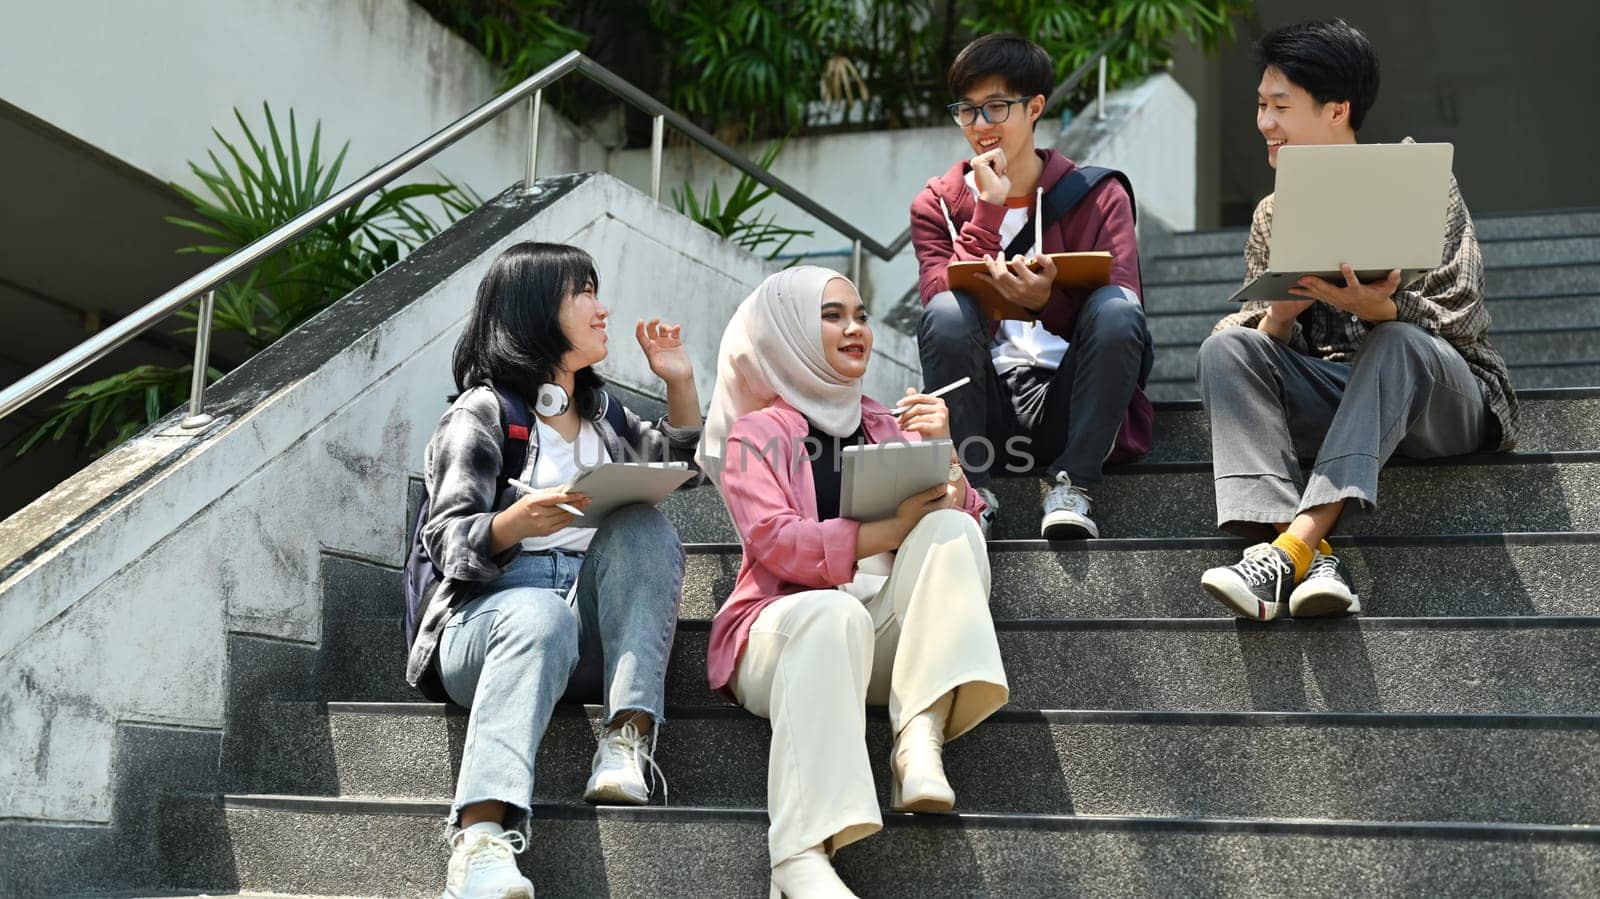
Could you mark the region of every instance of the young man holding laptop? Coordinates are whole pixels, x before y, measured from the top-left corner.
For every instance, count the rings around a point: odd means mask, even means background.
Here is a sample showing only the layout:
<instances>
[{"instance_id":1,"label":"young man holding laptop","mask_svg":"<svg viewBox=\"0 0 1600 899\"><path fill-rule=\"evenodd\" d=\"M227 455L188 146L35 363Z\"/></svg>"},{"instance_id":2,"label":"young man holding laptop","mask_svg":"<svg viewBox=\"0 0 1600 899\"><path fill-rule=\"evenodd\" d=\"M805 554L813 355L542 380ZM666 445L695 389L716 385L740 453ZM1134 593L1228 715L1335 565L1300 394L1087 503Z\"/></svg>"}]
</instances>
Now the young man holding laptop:
<instances>
[{"instance_id":1,"label":"young man holding laptop","mask_svg":"<svg viewBox=\"0 0 1600 899\"><path fill-rule=\"evenodd\" d=\"M1483 266L1472 222L1453 177L1449 177L1440 262L1410 283L1401 282L1408 261L1386 260L1387 275L1364 283L1348 263L1369 272L1372 263L1344 256L1325 265L1339 276L1292 278L1285 297L1251 301L1221 321L1199 351L1197 376L1211 428L1218 523L1224 530L1269 540L1247 549L1239 563L1206 571L1201 584L1237 616L1266 620L1285 614L1301 617L1358 612L1360 600L1348 571L1325 540L1350 499L1365 509L1376 507L1379 468L1395 452L1418 458L1512 449L1517 435L1516 404L1504 361L1488 341ZM1282 27L1259 41L1258 127L1285 194L1281 147L1354 145L1365 115L1376 99L1379 80L1377 58L1363 33L1339 20ZM1276 193L1264 198L1255 211L1246 250L1247 284L1268 273ZM1395 210L1376 203L1358 213L1367 227L1380 226ZM1317 460L1304 478L1297 458L1314 453ZM1305 150L1292 150L1296 163L1310 159ZM1295 209L1296 217L1328 209ZM1331 254L1347 253L1342 245L1329 245Z\"/></svg>"},{"instance_id":2,"label":"young man holding laptop","mask_svg":"<svg viewBox=\"0 0 1600 899\"><path fill-rule=\"evenodd\" d=\"M925 385L932 389L968 376L972 383L948 395L951 432L969 479L986 501L985 530L999 504L990 488L992 467L1042 467L1054 481L1043 501L1041 536L1049 540L1100 536L1091 514L1090 491L1101 482L1103 462L1134 459L1148 451L1153 413L1140 387L1151 366L1151 349L1142 306L1132 195L1120 172L1081 169L1056 151L1035 148L1033 130L1053 86L1053 65L1044 49L1013 33L980 36L959 53L948 74L954 102L948 107L975 155L928 182L911 205L912 239L920 269L919 290L924 309L918 337ZM1055 287L1056 267L1044 253L1103 251L1111 253L1110 283L1093 290ZM1000 299L1020 308L1028 320L993 321L971 294L950 288L950 263L980 261L988 267L982 275ZM1041 247L1033 246L1034 216L1042 204ZM1030 269L1025 257L1040 254L1040 270ZM1008 252L1020 234L1029 246Z\"/></svg>"}]
</instances>

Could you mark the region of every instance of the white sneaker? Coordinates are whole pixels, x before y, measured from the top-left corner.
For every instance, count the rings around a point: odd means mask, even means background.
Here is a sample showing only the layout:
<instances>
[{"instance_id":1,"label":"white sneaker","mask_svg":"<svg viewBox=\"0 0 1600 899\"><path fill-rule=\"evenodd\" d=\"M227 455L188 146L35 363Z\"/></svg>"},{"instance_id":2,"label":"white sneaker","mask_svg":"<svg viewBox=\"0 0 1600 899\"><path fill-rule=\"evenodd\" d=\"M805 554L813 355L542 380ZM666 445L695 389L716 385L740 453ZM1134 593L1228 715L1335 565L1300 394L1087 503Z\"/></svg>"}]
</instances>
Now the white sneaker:
<instances>
[{"instance_id":1,"label":"white sneaker","mask_svg":"<svg viewBox=\"0 0 1600 899\"><path fill-rule=\"evenodd\" d=\"M498 825L480 825L458 831L451 839L452 852L448 866L447 883L442 899L534 899L534 889L530 881L521 875L514 857L526 848L526 839L521 832L498 831Z\"/></svg>"},{"instance_id":2,"label":"white sneaker","mask_svg":"<svg viewBox=\"0 0 1600 899\"><path fill-rule=\"evenodd\" d=\"M1056 483L1043 500L1043 517L1041 523L1041 538L1048 540L1098 538L1098 527L1089 516L1091 501L1086 492L1073 484L1065 471L1056 475Z\"/></svg>"},{"instance_id":3,"label":"white sneaker","mask_svg":"<svg viewBox=\"0 0 1600 899\"><path fill-rule=\"evenodd\" d=\"M979 525L985 540L989 539L992 524L998 515L999 505L998 499L990 487L978 487L974 488L985 503L986 507L979 517Z\"/></svg>"},{"instance_id":4,"label":"white sneaker","mask_svg":"<svg viewBox=\"0 0 1600 899\"><path fill-rule=\"evenodd\" d=\"M641 805L648 804L652 786L646 776L646 767L663 782L664 801L667 794L666 780L653 759L655 727L648 739L630 722L602 735L592 762L592 773L585 788L584 799L590 803Z\"/></svg>"}]
</instances>

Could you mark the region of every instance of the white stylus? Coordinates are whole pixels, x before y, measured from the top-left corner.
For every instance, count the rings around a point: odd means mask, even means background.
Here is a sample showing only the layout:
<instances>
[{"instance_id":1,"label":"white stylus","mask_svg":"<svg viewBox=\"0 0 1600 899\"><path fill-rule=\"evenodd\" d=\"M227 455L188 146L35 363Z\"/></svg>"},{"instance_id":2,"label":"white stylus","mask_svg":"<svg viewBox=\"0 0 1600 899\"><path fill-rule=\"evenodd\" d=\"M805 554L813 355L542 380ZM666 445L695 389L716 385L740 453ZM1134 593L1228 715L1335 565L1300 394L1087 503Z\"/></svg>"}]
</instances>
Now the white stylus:
<instances>
[{"instance_id":1,"label":"white stylus","mask_svg":"<svg viewBox=\"0 0 1600 899\"><path fill-rule=\"evenodd\" d=\"M963 377L926 395L931 398L943 396L945 394L971 382L971 377ZM904 414L910 407L902 406L898 406L891 412L898 417Z\"/></svg>"},{"instance_id":2,"label":"white stylus","mask_svg":"<svg viewBox=\"0 0 1600 899\"><path fill-rule=\"evenodd\" d=\"M1043 251L1042 244L1042 225L1043 209L1042 205L1043 187L1039 185L1036 189L1036 207L1034 219L1035 240L1034 241L1032 261L1037 261ZM1037 319L1027 322L1030 333L1037 324Z\"/></svg>"},{"instance_id":3,"label":"white stylus","mask_svg":"<svg viewBox=\"0 0 1600 899\"><path fill-rule=\"evenodd\" d=\"M1033 259L1037 259L1042 250L1042 216L1043 212L1042 205L1043 189L1041 185L1036 190L1036 208L1034 222L1035 237L1033 247Z\"/></svg>"},{"instance_id":4,"label":"white stylus","mask_svg":"<svg viewBox=\"0 0 1600 899\"><path fill-rule=\"evenodd\" d=\"M512 478L507 480L510 485L529 493L537 492L535 488L515 478ZM567 512L578 517L583 517L584 513L569 504L563 503L556 503L555 507Z\"/></svg>"}]
</instances>

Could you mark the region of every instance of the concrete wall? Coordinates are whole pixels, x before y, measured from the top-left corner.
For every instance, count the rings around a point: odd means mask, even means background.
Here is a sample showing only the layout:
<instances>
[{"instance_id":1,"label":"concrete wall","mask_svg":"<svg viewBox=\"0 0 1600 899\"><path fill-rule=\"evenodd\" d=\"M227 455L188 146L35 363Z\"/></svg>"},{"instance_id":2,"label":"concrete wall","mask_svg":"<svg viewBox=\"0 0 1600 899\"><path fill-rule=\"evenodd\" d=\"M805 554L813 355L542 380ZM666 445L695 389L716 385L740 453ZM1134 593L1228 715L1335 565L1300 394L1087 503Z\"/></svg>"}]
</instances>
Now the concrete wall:
<instances>
[{"instance_id":1,"label":"concrete wall","mask_svg":"<svg viewBox=\"0 0 1600 899\"><path fill-rule=\"evenodd\" d=\"M971 154L959 130L953 126L790 139L772 166L772 172L884 245L892 242L909 224L909 204L929 178L942 174L956 161ZM665 152L662 179L662 201L671 206L671 191L690 183L698 197L703 197L715 182L724 198L738 181L740 173L698 148L677 147ZM794 239L785 252L815 254L811 261L849 272L851 239L825 226L792 204L775 197L761 204L761 215L775 215L779 224L815 230L815 236ZM889 263L864 253L864 299L877 310L899 298L916 280L916 262L909 248ZM606 170L632 184L648 184L650 155L648 149L612 152ZM1045 145L1055 137L1056 123L1048 120L1040 125L1039 140ZM764 146L743 149L758 158Z\"/></svg>"},{"instance_id":2,"label":"concrete wall","mask_svg":"<svg viewBox=\"0 0 1600 899\"><path fill-rule=\"evenodd\" d=\"M1098 120L1093 103L1072 121L1057 143L1057 148L1078 162L1116 167L1127 173L1133 182L1142 228L1155 216L1169 230L1193 230L1196 218L1196 127L1195 104L1188 94L1169 74L1159 73L1135 85L1107 94L1106 120Z\"/></svg>"},{"instance_id":3,"label":"concrete wall","mask_svg":"<svg viewBox=\"0 0 1600 899\"><path fill-rule=\"evenodd\" d=\"M217 384L221 422L199 438L162 430L129 442L0 525L0 763L0 820L77 823L107 822L117 767L111 748L119 722L214 730L223 724L228 633L313 643L321 637L319 555L325 548L395 566L402 561L406 477L420 469L423 449L449 390L449 353L477 285L495 254L513 242L530 239L573 242L594 252L618 326L605 373L649 395L663 396L630 335L632 320L662 311L685 323L703 401L710 396L721 329L733 308L772 267L730 247L618 181L602 175L585 179L555 200L505 198L466 224L511 216L517 223L475 245L456 231L425 248ZM916 354L908 337L891 332L880 336L868 392L887 400L909 384ZM380 302L395 303L395 311L359 333L343 334ZM310 366L306 349L333 342L327 359ZM412 303L393 293L406 289L426 291ZM536 215L524 207L548 202Z\"/></svg>"},{"instance_id":4,"label":"concrete wall","mask_svg":"<svg viewBox=\"0 0 1600 899\"><path fill-rule=\"evenodd\" d=\"M307 129L315 119L323 120L325 145L352 142L344 171L346 181L389 159L496 94L498 75L479 53L408 0L147 0L130 4L96 0L8 3L0 33L0 98L103 151L162 180L198 187L186 164L212 145L211 127L236 137L232 108L239 107L254 125L266 100L284 117L292 106ZM526 114L511 114L460 143L427 167L490 196L522 177L526 144ZM544 171L582 171L602 168L604 150L550 118L540 133Z\"/></svg>"}]
</instances>

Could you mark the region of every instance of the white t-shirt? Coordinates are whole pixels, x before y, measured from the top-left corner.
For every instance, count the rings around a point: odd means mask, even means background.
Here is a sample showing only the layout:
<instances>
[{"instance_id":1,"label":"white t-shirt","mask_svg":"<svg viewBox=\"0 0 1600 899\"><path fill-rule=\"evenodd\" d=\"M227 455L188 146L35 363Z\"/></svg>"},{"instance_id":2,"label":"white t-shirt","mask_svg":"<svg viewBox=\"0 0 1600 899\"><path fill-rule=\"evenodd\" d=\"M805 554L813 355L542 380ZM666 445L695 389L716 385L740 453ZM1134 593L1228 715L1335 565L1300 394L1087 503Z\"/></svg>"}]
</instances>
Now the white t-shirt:
<instances>
[{"instance_id":1,"label":"white t-shirt","mask_svg":"<svg viewBox=\"0 0 1600 899\"><path fill-rule=\"evenodd\" d=\"M991 350L991 358L997 371L1003 373L1021 364L1052 370L1058 369L1069 347L1068 341L1036 323L1007 320L1000 322ZM999 229L1001 247L1008 245L1028 222L1030 208L1008 208ZM971 171L966 174L966 184L975 197L979 194Z\"/></svg>"},{"instance_id":2,"label":"white t-shirt","mask_svg":"<svg viewBox=\"0 0 1600 899\"><path fill-rule=\"evenodd\" d=\"M552 427L535 416L538 438L538 453L532 453L519 480L536 488L554 487L570 483L585 469L612 461L610 456L593 423L587 420L581 422L576 441L570 444ZM520 543L524 552L535 552L556 549L582 552L587 550L596 532L594 528L569 527L544 537L526 538Z\"/></svg>"}]
</instances>

